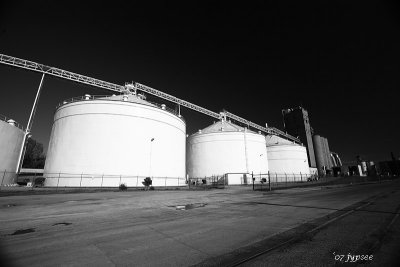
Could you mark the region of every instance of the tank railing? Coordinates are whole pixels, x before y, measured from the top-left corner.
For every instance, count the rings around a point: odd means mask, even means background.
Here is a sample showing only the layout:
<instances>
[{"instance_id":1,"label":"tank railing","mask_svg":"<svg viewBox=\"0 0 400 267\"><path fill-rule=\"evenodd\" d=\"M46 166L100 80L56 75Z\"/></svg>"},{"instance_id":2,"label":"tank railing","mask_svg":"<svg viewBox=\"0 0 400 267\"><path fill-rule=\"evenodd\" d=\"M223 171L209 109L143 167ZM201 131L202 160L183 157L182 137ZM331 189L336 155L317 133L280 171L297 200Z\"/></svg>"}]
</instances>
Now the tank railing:
<instances>
[{"instance_id":1,"label":"tank railing","mask_svg":"<svg viewBox=\"0 0 400 267\"><path fill-rule=\"evenodd\" d=\"M179 114L179 112L174 109L171 108L166 106L166 104L163 108L163 104L158 103L146 100L146 102L148 102L156 106L161 109L163 109L179 117L183 120L184 120L183 116Z\"/></svg>"},{"instance_id":2,"label":"tank railing","mask_svg":"<svg viewBox=\"0 0 400 267\"><path fill-rule=\"evenodd\" d=\"M83 101L97 100L116 101L123 101L120 99L109 99L114 96L108 95L82 95L84 96L80 96L67 99L60 103L56 106L56 109L66 104ZM178 111L169 107L165 106L162 104L146 100L145 100L148 104L147 105L151 106L155 106L160 109L162 109L179 117L183 120L185 119L180 115ZM120 96L124 96L121 94L117 95ZM145 105L147 103L143 103L141 104Z\"/></svg>"},{"instance_id":3,"label":"tank railing","mask_svg":"<svg viewBox=\"0 0 400 267\"><path fill-rule=\"evenodd\" d=\"M86 95L88 96L82 95L84 96L73 97L65 100L57 105L56 108L57 108L63 105L75 102L79 102L85 100L93 100L101 98L112 97L109 95Z\"/></svg>"},{"instance_id":4,"label":"tank railing","mask_svg":"<svg viewBox=\"0 0 400 267\"><path fill-rule=\"evenodd\" d=\"M7 120L12 120L12 119L0 114L0 120L7 122L9 121ZM22 130L24 130L23 126L19 123L13 120L14 122L14 126Z\"/></svg>"}]
</instances>

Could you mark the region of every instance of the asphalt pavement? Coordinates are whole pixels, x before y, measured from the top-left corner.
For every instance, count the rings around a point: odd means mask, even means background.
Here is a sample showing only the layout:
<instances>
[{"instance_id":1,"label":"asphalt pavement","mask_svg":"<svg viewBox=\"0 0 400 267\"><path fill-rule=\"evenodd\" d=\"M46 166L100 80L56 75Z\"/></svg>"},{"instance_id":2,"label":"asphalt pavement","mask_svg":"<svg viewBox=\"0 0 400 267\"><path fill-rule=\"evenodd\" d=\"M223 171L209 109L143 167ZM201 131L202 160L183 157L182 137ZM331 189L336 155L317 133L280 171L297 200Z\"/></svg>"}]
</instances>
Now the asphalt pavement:
<instances>
[{"instance_id":1,"label":"asphalt pavement","mask_svg":"<svg viewBox=\"0 0 400 267\"><path fill-rule=\"evenodd\" d=\"M233 187L203 191L190 191L184 190L166 191L98 192L89 193L29 195L6 196L0 197L0 225L1 247L3 261L12 266L185 266L206 263L219 266L219 259L236 250L273 237L318 218L331 214L363 200L398 188L399 182L395 181L363 185L299 188L280 190L270 192L252 191L250 187ZM385 248L388 254L393 249L390 245ZM341 253L348 251L336 250ZM328 262L335 262L331 258Z\"/></svg>"}]
</instances>

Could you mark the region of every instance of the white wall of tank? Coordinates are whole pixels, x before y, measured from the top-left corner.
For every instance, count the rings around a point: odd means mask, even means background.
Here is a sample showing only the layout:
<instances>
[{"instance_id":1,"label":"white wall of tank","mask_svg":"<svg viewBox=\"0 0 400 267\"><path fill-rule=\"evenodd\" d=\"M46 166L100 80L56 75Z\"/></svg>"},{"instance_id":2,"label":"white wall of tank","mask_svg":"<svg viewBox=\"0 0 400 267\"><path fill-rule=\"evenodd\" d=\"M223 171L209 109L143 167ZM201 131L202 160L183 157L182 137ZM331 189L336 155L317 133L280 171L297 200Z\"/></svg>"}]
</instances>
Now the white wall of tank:
<instances>
[{"instance_id":1,"label":"white wall of tank","mask_svg":"<svg viewBox=\"0 0 400 267\"><path fill-rule=\"evenodd\" d=\"M186 126L184 120L171 113L134 96L130 95L123 101L122 96L116 96L100 99L79 101L65 104L56 109L46 160L44 174L46 178L45 186L119 186L120 181L130 186L142 185L143 177L162 177L161 179L153 178L153 185L184 185L185 172L185 150Z\"/></svg>"},{"instance_id":2,"label":"white wall of tank","mask_svg":"<svg viewBox=\"0 0 400 267\"><path fill-rule=\"evenodd\" d=\"M9 120L5 121L0 119L0 165L1 185L15 184L17 167L20 153L24 136L24 131L18 127L14 120Z\"/></svg>"},{"instance_id":3,"label":"white wall of tank","mask_svg":"<svg viewBox=\"0 0 400 267\"><path fill-rule=\"evenodd\" d=\"M187 170L189 177L198 178L219 175L223 175L227 173L268 173L268 166L267 153L264 136L244 129L225 120L219 121L197 133L188 137L187 144ZM237 179L235 183L240 183Z\"/></svg>"},{"instance_id":4,"label":"white wall of tank","mask_svg":"<svg viewBox=\"0 0 400 267\"><path fill-rule=\"evenodd\" d=\"M266 141L268 157L268 161L269 171L271 175L278 175L275 177L281 177L281 179L287 175L293 177L293 175L297 175L300 179L302 175L306 176L310 174L310 170L308 164L307 152L305 147L303 146L277 136L266 136Z\"/></svg>"}]
</instances>

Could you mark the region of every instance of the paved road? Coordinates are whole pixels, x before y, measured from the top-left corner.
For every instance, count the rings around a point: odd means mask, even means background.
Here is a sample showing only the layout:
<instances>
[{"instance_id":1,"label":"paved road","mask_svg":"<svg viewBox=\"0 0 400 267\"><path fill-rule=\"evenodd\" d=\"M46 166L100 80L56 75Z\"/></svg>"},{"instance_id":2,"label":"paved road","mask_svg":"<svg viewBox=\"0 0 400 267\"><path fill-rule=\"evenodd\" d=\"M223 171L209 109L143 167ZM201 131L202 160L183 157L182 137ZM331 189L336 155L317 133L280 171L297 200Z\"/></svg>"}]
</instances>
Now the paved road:
<instances>
[{"instance_id":1,"label":"paved road","mask_svg":"<svg viewBox=\"0 0 400 267\"><path fill-rule=\"evenodd\" d=\"M398 181L387 183L340 187L325 187L290 189L270 192L253 192L250 187L233 187L226 189L207 191L162 191L108 192L19 196L0 197L0 233L3 256L7 256L9 264L17 266L128 266L186 266L203 262L270 237L316 218L329 214L357 202L380 193L389 191ZM185 210L177 210L175 206L194 204Z\"/></svg>"},{"instance_id":2,"label":"paved road","mask_svg":"<svg viewBox=\"0 0 400 267\"><path fill-rule=\"evenodd\" d=\"M319 231L314 235L305 236L301 241L260 256L240 266L331 266L345 264L349 265L364 264L371 266L399 266L400 260L398 252L400 252L400 220L397 215L400 211L400 185L398 184L388 189L385 194L381 195L362 208L338 220ZM360 260L362 254L365 260Z\"/></svg>"}]
</instances>

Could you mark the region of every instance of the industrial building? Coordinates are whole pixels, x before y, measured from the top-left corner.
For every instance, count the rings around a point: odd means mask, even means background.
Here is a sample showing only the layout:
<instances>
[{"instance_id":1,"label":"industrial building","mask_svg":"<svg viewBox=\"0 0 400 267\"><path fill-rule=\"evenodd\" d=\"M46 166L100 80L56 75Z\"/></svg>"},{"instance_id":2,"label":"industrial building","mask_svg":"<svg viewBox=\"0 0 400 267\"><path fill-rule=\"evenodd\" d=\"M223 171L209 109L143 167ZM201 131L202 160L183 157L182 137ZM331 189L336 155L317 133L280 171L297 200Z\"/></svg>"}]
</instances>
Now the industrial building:
<instances>
[{"instance_id":1,"label":"industrial building","mask_svg":"<svg viewBox=\"0 0 400 267\"><path fill-rule=\"evenodd\" d=\"M315 151L317 167L318 169L318 173L323 175L327 174L327 171L332 169L333 165L332 163L332 159L327 138L323 137L319 135L314 135L313 138L313 142Z\"/></svg>"},{"instance_id":2,"label":"industrial building","mask_svg":"<svg viewBox=\"0 0 400 267\"><path fill-rule=\"evenodd\" d=\"M284 128L287 133L294 136L299 138L303 144L305 144L307 150L308 162L310 168L314 168L317 166L316 163L314 151L313 141L312 139L313 131L311 127L309 118L308 111L301 107L286 109L282 110L283 119L284 123Z\"/></svg>"},{"instance_id":3,"label":"industrial building","mask_svg":"<svg viewBox=\"0 0 400 267\"><path fill-rule=\"evenodd\" d=\"M0 54L0 63L43 73L31 113L26 131L14 126L12 121L2 121L1 128L4 135L14 139L1 139L8 151L1 150L11 161L2 167L18 171L24 141L31 128L45 74L94 86L114 92L116 94L105 96L95 96L87 95L67 100L57 106L54 117L43 175L46 179L45 186L54 187L117 187L123 183L129 187L142 185L142 181L147 177L152 178L152 186L185 186L188 178L201 178L213 176L224 176L230 184L249 184L251 175L266 175L275 174L276 182L280 181L279 175L283 174L287 182L289 175L306 180L316 165L312 140L310 136L312 129L309 123L307 111L301 108L299 111L289 110L285 113L285 128L294 134L306 140L306 147L302 145L300 139L272 127L264 127L226 111L217 113L139 83L127 83L123 86L106 82L89 77L29 61ZM204 114L219 121L189 136L186 135L186 122L180 114L181 106ZM176 104L177 110L172 110L165 105L151 102L146 99L144 92ZM323 160L330 160L330 154L327 141L322 142Z\"/></svg>"},{"instance_id":4,"label":"industrial building","mask_svg":"<svg viewBox=\"0 0 400 267\"><path fill-rule=\"evenodd\" d=\"M290 134L296 136L306 145L309 164L311 172L317 170L319 175L323 176L327 174L333 174L333 167L340 167L342 164L339 155L336 153L332 153L329 148L328 139L317 134L314 134L314 130L311 126L308 111L301 107L286 109L282 110L285 131Z\"/></svg>"}]
</instances>

